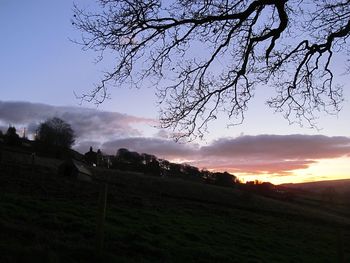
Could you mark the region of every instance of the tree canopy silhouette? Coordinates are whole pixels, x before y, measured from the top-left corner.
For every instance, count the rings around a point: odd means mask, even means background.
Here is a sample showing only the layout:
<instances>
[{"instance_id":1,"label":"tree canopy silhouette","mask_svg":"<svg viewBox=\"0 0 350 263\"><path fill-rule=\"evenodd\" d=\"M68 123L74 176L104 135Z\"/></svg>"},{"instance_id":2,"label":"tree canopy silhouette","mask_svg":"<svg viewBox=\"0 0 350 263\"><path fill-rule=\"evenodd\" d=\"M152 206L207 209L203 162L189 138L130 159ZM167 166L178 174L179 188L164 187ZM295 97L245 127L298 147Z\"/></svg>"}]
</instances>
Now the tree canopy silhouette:
<instances>
[{"instance_id":1,"label":"tree canopy silhouette","mask_svg":"<svg viewBox=\"0 0 350 263\"><path fill-rule=\"evenodd\" d=\"M14 126L10 126L7 131L5 135L5 143L8 145L13 146L17 146L21 144L21 140L19 136L15 127Z\"/></svg>"},{"instance_id":2,"label":"tree canopy silhouette","mask_svg":"<svg viewBox=\"0 0 350 263\"><path fill-rule=\"evenodd\" d=\"M334 53L349 51L348 40L350 29L350 0L205 0L201 1L191 0L99 0L101 9L93 13L75 7L73 25L83 32L82 43L86 49L101 51L101 60L106 50L116 52L116 66L104 75L102 80L91 93L83 95L83 99L101 103L108 95L108 87L128 84L138 87L146 85L156 86L161 106L160 118L162 127L182 131L176 136L203 135L209 121L216 119L220 111L226 113L230 119L230 124L240 124L244 119L244 114L256 88L261 85L267 85L276 91L267 102L268 106L283 114L289 121L315 126L318 112L338 113L343 100L341 87L334 82L334 69L332 64Z\"/></svg>"},{"instance_id":3,"label":"tree canopy silhouette","mask_svg":"<svg viewBox=\"0 0 350 263\"><path fill-rule=\"evenodd\" d=\"M70 124L59 118L55 117L45 121L45 122L41 123L37 130L36 140L46 145L51 146L55 146L65 148L69 148L74 144L75 138L74 132Z\"/></svg>"}]
</instances>

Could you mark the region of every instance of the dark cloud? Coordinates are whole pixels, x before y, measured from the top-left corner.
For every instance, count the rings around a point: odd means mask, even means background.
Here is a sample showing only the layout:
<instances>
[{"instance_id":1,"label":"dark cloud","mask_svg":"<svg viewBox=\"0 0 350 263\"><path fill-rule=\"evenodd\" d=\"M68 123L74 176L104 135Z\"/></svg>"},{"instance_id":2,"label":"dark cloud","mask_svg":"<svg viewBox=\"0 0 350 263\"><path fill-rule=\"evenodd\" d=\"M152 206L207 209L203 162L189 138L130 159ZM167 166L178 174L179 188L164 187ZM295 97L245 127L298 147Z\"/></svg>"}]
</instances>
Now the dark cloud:
<instances>
[{"instance_id":1,"label":"dark cloud","mask_svg":"<svg viewBox=\"0 0 350 263\"><path fill-rule=\"evenodd\" d=\"M6 133L6 132L8 128L8 126L0 125L0 130L2 133Z\"/></svg>"},{"instance_id":2,"label":"dark cloud","mask_svg":"<svg viewBox=\"0 0 350 263\"><path fill-rule=\"evenodd\" d=\"M235 173L260 174L289 175L294 170L307 168L314 163L322 159L336 158L344 156L350 156L350 138L342 136L331 137L320 135L303 135L299 134L289 135L260 135L252 136L244 135L234 138L221 138L214 141L209 145L201 147L195 144L176 143L170 139L173 135L161 129L153 138L142 137L142 132L134 127L139 124L150 126L156 124L155 120L136 117L119 113L102 111L80 107L61 107L25 102L0 102L0 129L6 132L8 125L12 124L18 127L27 127L27 132L34 132L40 122L55 116L63 119L72 125L78 137L74 148L84 153L92 146L96 149L100 148L103 152L114 155L119 148L127 148L132 151L153 154L159 157L175 161L185 161L203 168L213 169L222 171L226 170Z\"/></svg>"},{"instance_id":3,"label":"dark cloud","mask_svg":"<svg viewBox=\"0 0 350 263\"><path fill-rule=\"evenodd\" d=\"M146 153L153 154L161 158L172 159L177 159L181 160L187 159L191 157L195 157L198 153L198 146L193 144L183 144L177 143L171 140L156 138L133 137L131 138L127 138L110 141L105 142L102 146L105 152L116 153L117 149L122 148L126 148L132 151L136 151L142 153Z\"/></svg>"},{"instance_id":4,"label":"dark cloud","mask_svg":"<svg viewBox=\"0 0 350 263\"><path fill-rule=\"evenodd\" d=\"M268 135L246 136L242 136L235 138L222 138L215 141L209 146L202 148L202 154L204 155L215 156L248 158L269 159L312 159L331 158L338 157L350 154L350 138L338 136L339 137L329 137L321 135L304 135L297 134L293 135Z\"/></svg>"},{"instance_id":5,"label":"dark cloud","mask_svg":"<svg viewBox=\"0 0 350 263\"><path fill-rule=\"evenodd\" d=\"M58 117L71 124L80 141L89 140L104 140L107 138L115 138L129 136L141 135L140 131L133 127L133 125L141 123L150 125L156 123L151 119L141 118L115 112L99 111L101 110L78 107L62 107L36 103L22 102L4 102L0 101L0 121L4 124L21 125L25 125L28 127L28 131L33 133L41 122L42 122L49 118Z\"/></svg>"},{"instance_id":6,"label":"dark cloud","mask_svg":"<svg viewBox=\"0 0 350 263\"><path fill-rule=\"evenodd\" d=\"M151 153L162 158L179 161L185 161L202 168L212 169L222 171L229 171L234 173L261 174L290 175L292 171L300 169L305 169L316 162L321 159L336 158L344 156L350 156L350 138L346 137L329 137L321 135L300 135L270 135L242 136L235 138L222 138L215 141L209 145L201 147L191 144L178 144L171 140L159 138L150 138L138 137L121 139L105 142L101 147L107 152L114 153L120 148L126 148L134 151Z\"/></svg>"},{"instance_id":7,"label":"dark cloud","mask_svg":"<svg viewBox=\"0 0 350 263\"><path fill-rule=\"evenodd\" d=\"M29 123L33 121L40 121L52 115L55 111L56 107L48 105L25 102L6 102L0 101L0 120L6 123L13 124L18 124Z\"/></svg>"}]
</instances>

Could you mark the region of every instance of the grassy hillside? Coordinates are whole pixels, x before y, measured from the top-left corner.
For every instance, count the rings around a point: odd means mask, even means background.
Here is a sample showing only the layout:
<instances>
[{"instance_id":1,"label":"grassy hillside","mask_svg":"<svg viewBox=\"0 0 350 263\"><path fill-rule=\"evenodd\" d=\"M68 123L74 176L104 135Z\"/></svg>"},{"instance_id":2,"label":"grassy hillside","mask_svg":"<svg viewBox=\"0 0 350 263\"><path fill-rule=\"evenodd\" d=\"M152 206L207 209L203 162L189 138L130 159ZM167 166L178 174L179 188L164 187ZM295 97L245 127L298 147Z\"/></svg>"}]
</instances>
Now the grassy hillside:
<instances>
[{"instance_id":1,"label":"grassy hillside","mask_svg":"<svg viewBox=\"0 0 350 263\"><path fill-rule=\"evenodd\" d=\"M57 162L52 159L52 166L7 165L0 168L0 262L98 262L102 257L103 262L335 262L350 262L350 218L345 214L291 202L287 203L258 196L236 189L207 185L175 179L160 178L138 174L99 169L94 169L94 182L83 182L70 178L59 176L56 171ZM101 181L108 181L108 195L105 230L105 247L102 255L96 254L96 225L98 197Z\"/></svg>"}]
</instances>

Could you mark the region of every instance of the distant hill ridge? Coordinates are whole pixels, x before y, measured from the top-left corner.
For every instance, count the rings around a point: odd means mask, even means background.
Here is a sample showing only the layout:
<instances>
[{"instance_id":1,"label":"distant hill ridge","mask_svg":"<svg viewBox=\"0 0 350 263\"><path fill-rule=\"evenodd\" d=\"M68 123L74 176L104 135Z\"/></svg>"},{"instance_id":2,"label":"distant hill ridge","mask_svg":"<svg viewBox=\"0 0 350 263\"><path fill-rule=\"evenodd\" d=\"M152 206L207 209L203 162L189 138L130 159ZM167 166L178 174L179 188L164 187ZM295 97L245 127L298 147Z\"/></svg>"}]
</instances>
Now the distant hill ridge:
<instances>
[{"instance_id":1,"label":"distant hill ridge","mask_svg":"<svg viewBox=\"0 0 350 263\"><path fill-rule=\"evenodd\" d=\"M337 189L337 192L350 192L350 178L348 179L331 180L321 181L300 183L298 183L292 184L294 183L281 184L280 186L286 187L289 188L300 189L312 191L316 191L317 192L325 189L330 187L335 188L336 191Z\"/></svg>"}]
</instances>

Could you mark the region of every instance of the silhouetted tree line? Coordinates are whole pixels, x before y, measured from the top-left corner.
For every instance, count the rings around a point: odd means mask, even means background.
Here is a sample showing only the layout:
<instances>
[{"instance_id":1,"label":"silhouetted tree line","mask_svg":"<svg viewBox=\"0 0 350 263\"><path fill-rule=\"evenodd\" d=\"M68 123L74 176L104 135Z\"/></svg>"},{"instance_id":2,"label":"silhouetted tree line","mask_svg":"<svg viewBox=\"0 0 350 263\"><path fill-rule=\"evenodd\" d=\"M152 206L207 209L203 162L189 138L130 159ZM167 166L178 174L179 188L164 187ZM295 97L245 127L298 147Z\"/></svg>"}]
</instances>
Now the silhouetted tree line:
<instances>
[{"instance_id":1,"label":"silhouetted tree line","mask_svg":"<svg viewBox=\"0 0 350 263\"><path fill-rule=\"evenodd\" d=\"M91 146L89 152L85 153L85 159L88 164L96 166L105 167L126 171L131 171L140 172L154 176L178 178L223 186L233 186L238 183L238 179L233 175L227 172L211 172L207 170L201 170L197 167L187 164L173 163L167 160L158 158L154 155L132 151L125 148L120 148L117 152L115 156L105 155L99 150L95 153Z\"/></svg>"},{"instance_id":2,"label":"silhouetted tree line","mask_svg":"<svg viewBox=\"0 0 350 263\"><path fill-rule=\"evenodd\" d=\"M21 137L17 134L17 131L15 127L10 125L5 134L0 130L0 144L8 146L20 146L25 143L29 141L28 140L25 136Z\"/></svg>"},{"instance_id":3,"label":"silhouetted tree line","mask_svg":"<svg viewBox=\"0 0 350 263\"><path fill-rule=\"evenodd\" d=\"M277 186L269 182L264 182L257 180L253 181L249 181L247 182L243 185L241 185L241 188L248 192L252 192L261 195L268 197L282 200L291 201L294 199L295 195L290 189L287 189L283 187Z\"/></svg>"},{"instance_id":4,"label":"silhouetted tree line","mask_svg":"<svg viewBox=\"0 0 350 263\"><path fill-rule=\"evenodd\" d=\"M275 186L272 184L268 182L262 182L258 180L254 180L256 181L250 181L246 182L245 187L248 190L264 195L268 195L274 190Z\"/></svg>"},{"instance_id":5,"label":"silhouetted tree line","mask_svg":"<svg viewBox=\"0 0 350 263\"><path fill-rule=\"evenodd\" d=\"M162 176L161 166L160 162L156 156L144 153L140 154L136 152L130 151L124 148L122 148L117 151L116 157L112 159L111 167L116 169L143 172L147 174L158 176Z\"/></svg>"},{"instance_id":6,"label":"silhouetted tree line","mask_svg":"<svg viewBox=\"0 0 350 263\"><path fill-rule=\"evenodd\" d=\"M70 125L61 119L56 117L48 119L40 124L37 129L34 141L32 141L27 138L24 130L22 138L19 136L15 127L10 125L5 134L0 130L0 144L4 146L26 148L22 150L26 150L43 156L58 158L62 159L74 157L74 152L70 149L75 139L75 135L73 130Z\"/></svg>"},{"instance_id":7,"label":"silhouetted tree line","mask_svg":"<svg viewBox=\"0 0 350 263\"><path fill-rule=\"evenodd\" d=\"M237 177L227 172L212 172L205 169L201 170L197 167L184 163L173 163L167 160L158 158L154 155L132 151L125 148L120 148L117 152L115 156L102 154L101 150L93 151L91 146L89 152L84 154L84 159L89 165L114 169L139 172L153 176L179 178L211 184L215 185L231 187L237 185L242 189L251 192L275 198L279 198L292 199L293 197L290 191L283 190L268 182L252 181L242 185ZM70 125L58 118L51 118L40 124L36 132L35 140L31 141L27 139L24 132L22 137L19 136L15 127L10 126L5 134L0 130L0 145L15 147L26 147L31 152L47 157L51 157L63 159L67 159L71 158L81 160L81 155L70 149L74 141L75 137L74 132Z\"/></svg>"}]
</instances>

